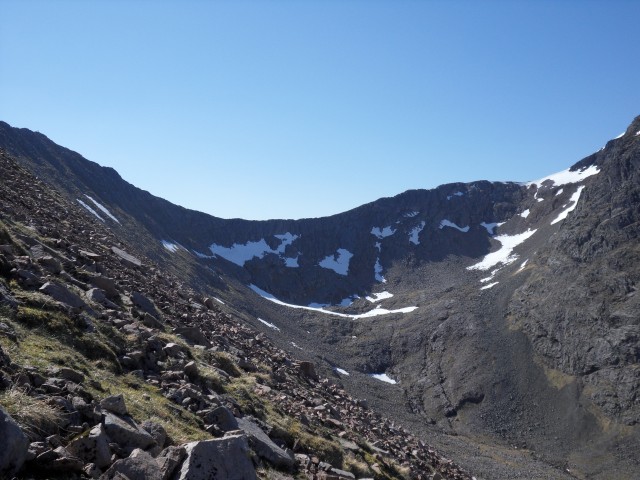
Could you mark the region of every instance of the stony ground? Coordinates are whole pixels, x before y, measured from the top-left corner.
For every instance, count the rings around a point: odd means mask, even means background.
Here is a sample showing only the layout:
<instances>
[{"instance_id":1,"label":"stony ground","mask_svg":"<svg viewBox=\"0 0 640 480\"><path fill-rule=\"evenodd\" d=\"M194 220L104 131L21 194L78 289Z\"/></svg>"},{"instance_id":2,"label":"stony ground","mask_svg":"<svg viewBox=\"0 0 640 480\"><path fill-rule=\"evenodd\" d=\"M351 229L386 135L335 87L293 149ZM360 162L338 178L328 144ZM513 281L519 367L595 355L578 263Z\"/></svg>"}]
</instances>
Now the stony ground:
<instances>
[{"instance_id":1,"label":"stony ground","mask_svg":"<svg viewBox=\"0 0 640 480\"><path fill-rule=\"evenodd\" d=\"M317 478L437 478L468 479L472 476L406 431L376 413L365 402L349 396L338 383L318 375L313 363L297 360L259 333L220 310L216 300L198 294L142 256L134 246L125 244L111 231L24 170L14 159L0 152L0 407L0 435L11 448L0 451L0 476L23 478L178 478L182 479Z\"/></svg>"}]
</instances>

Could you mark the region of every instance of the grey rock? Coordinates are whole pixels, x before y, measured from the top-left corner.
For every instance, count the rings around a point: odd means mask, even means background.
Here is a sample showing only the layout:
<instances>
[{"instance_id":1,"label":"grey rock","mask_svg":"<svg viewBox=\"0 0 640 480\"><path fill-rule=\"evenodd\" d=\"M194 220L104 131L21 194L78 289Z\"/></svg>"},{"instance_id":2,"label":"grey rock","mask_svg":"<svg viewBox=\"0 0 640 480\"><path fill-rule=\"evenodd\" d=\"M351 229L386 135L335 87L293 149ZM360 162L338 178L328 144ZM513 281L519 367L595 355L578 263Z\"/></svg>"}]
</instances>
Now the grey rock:
<instances>
[{"instance_id":1,"label":"grey rock","mask_svg":"<svg viewBox=\"0 0 640 480\"><path fill-rule=\"evenodd\" d=\"M181 465L186 456L186 449L182 446L170 446L163 450L156 459L162 474L162 480L169 480L178 467Z\"/></svg>"},{"instance_id":2,"label":"grey rock","mask_svg":"<svg viewBox=\"0 0 640 480\"><path fill-rule=\"evenodd\" d=\"M67 380L69 380L75 383L80 384L84 382L85 378L83 374L73 369L66 367L58 367L47 370L47 372L50 376Z\"/></svg>"},{"instance_id":3,"label":"grey rock","mask_svg":"<svg viewBox=\"0 0 640 480\"><path fill-rule=\"evenodd\" d=\"M191 379L193 379L197 378L199 373L198 370L196 363L193 361L189 361L185 366L183 370L186 375Z\"/></svg>"},{"instance_id":4,"label":"grey rock","mask_svg":"<svg viewBox=\"0 0 640 480\"><path fill-rule=\"evenodd\" d=\"M84 463L94 463L98 468L102 469L108 466L111 462L111 452L109 446L109 440L102 425L98 425L91 430L87 435L83 435L71 441L67 446L67 450L70 454L83 460Z\"/></svg>"},{"instance_id":5,"label":"grey rock","mask_svg":"<svg viewBox=\"0 0 640 480\"><path fill-rule=\"evenodd\" d=\"M145 449L155 445L155 441L151 435L139 426L128 416L120 417L112 413L106 412L104 420L104 428L109 438L112 442L117 443L125 452L130 452L137 448Z\"/></svg>"},{"instance_id":6,"label":"grey rock","mask_svg":"<svg viewBox=\"0 0 640 480\"><path fill-rule=\"evenodd\" d=\"M162 480L163 476L160 467L154 458L148 453L140 449L136 449L131 452L128 458L118 460L99 478L102 480L110 480L117 479L119 474L130 480Z\"/></svg>"},{"instance_id":7,"label":"grey rock","mask_svg":"<svg viewBox=\"0 0 640 480\"><path fill-rule=\"evenodd\" d=\"M237 420L229 409L223 406L220 406L215 409L201 412L198 413L206 424L214 425L222 431L225 432L236 430L239 428Z\"/></svg>"},{"instance_id":8,"label":"grey rock","mask_svg":"<svg viewBox=\"0 0 640 480\"><path fill-rule=\"evenodd\" d=\"M29 447L29 442L26 436L17 424L5 411L1 406L0 408L0 436L3 446L0 450L0 478L6 476L10 478L14 474L21 468L26 459Z\"/></svg>"},{"instance_id":9,"label":"grey rock","mask_svg":"<svg viewBox=\"0 0 640 480\"><path fill-rule=\"evenodd\" d=\"M141 427L151 435L159 448L163 448L167 439L167 434L165 429L161 424L150 421L146 421L141 424Z\"/></svg>"},{"instance_id":10,"label":"grey rock","mask_svg":"<svg viewBox=\"0 0 640 480\"><path fill-rule=\"evenodd\" d=\"M118 415L127 415L128 411L122 394L118 394L116 395L112 395L101 400L100 404L101 408L102 408Z\"/></svg>"},{"instance_id":11,"label":"grey rock","mask_svg":"<svg viewBox=\"0 0 640 480\"><path fill-rule=\"evenodd\" d=\"M107 277L99 275L92 275L88 277L88 282L104 291L107 296L112 299L118 297L118 291L116 283L114 279Z\"/></svg>"},{"instance_id":12,"label":"grey rock","mask_svg":"<svg viewBox=\"0 0 640 480\"><path fill-rule=\"evenodd\" d=\"M139 292L133 292L131 295L131 300L135 307L144 312L154 316L154 317L159 318L160 314L151 300Z\"/></svg>"},{"instance_id":13,"label":"grey rock","mask_svg":"<svg viewBox=\"0 0 640 480\"><path fill-rule=\"evenodd\" d=\"M185 446L187 457L177 475L177 480L210 480L214 478L218 480L256 480L257 478L254 466L250 458L249 446L245 435L235 435L217 439L190 443Z\"/></svg>"},{"instance_id":14,"label":"grey rock","mask_svg":"<svg viewBox=\"0 0 640 480\"><path fill-rule=\"evenodd\" d=\"M111 249L114 254L119 257L123 264L128 267L133 268L141 267L142 263L141 260L136 257L117 247L113 246Z\"/></svg>"},{"instance_id":15,"label":"grey rock","mask_svg":"<svg viewBox=\"0 0 640 480\"><path fill-rule=\"evenodd\" d=\"M51 282L46 282L40 289L41 292L52 297L57 301L74 308L82 308L87 306L80 296L72 292L65 286Z\"/></svg>"},{"instance_id":16,"label":"grey rock","mask_svg":"<svg viewBox=\"0 0 640 480\"><path fill-rule=\"evenodd\" d=\"M295 459L292 453L287 452L275 444L259 426L255 423L251 417L245 417L237 420L239 428L247 435L250 445L258 456L268 461L276 467L290 469L295 463Z\"/></svg>"},{"instance_id":17,"label":"grey rock","mask_svg":"<svg viewBox=\"0 0 640 480\"><path fill-rule=\"evenodd\" d=\"M178 327L173 330L174 333L182 337L191 344L200 345L210 348L212 345L200 329L193 327Z\"/></svg>"},{"instance_id":18,"label":"grey rock","mask_svg":"<svg viewBox=\"0 0 640 480\"><path fill-rule=\"evenodd\" d=\"M147 312L145 312L141 318L142 324L149 328L159 329L163 329L164 328L164 324L153 315Z\"/></svg>"}]
</instances>

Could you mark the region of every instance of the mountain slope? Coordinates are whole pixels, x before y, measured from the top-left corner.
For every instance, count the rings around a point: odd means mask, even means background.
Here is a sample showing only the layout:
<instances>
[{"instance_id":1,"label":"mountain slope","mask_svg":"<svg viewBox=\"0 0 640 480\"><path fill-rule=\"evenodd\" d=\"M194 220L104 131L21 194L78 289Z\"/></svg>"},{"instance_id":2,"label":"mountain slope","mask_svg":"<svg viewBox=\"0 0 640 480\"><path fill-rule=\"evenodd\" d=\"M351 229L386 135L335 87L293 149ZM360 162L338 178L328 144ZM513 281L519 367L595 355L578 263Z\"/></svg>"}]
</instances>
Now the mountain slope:
<instances>
[{"instance_id":1,"label":"mountain slope","mask_svg":"<svg viewBox=\"0 0 640 480\"><path fill-rule=\"evenodd\" d=\"M32 132L0 124L0 144L77 204L80 199L99 216L103 205L118 221L102 214L104 224L197 289L212 288L228 310L269 335L279 346L316 360L319 368L420 434L430 433L438 443L464 455L460 462L488 478L520 478L512 470L502 476L491 462L472 457L473 443L515 445L556 466L569 469L580 478L633 478L639 467L634 455L638 445L638 307L635 291L637 278L639 119L635 120L624 135L561 174L529 184L478 182L411 191L326 218L264 221L224 220L178 207L125 183L114 171L100 167ZM400 383L393 385L381 383L369 374L384 374ZM447 433L463 435L471 443L461 444Z\"/></svg>"}]
</instances>

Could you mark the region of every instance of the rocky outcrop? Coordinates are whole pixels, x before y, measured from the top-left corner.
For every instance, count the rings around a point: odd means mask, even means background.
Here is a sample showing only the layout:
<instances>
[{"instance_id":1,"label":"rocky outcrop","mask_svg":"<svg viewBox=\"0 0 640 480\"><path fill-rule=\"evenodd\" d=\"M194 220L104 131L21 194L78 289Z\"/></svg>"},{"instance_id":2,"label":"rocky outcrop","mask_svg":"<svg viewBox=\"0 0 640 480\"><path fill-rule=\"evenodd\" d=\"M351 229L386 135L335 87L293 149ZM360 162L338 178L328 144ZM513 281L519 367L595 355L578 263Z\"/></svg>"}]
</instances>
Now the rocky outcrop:
<instances>
[{"instance_id":1,"label":"rocky outcrop","mask_svg":"<svg viewBox=\"0 0 640 480\"><path fill-rule=\"evenodd\" d=\"M224 438L190 443L185 446L186 458L177 476L178 480L209 480L213 474L217 480L253 480L257 479L254 467L249 455L249 449L247 438L243 435L229 435Z\"/></svg>"}]
</instances>

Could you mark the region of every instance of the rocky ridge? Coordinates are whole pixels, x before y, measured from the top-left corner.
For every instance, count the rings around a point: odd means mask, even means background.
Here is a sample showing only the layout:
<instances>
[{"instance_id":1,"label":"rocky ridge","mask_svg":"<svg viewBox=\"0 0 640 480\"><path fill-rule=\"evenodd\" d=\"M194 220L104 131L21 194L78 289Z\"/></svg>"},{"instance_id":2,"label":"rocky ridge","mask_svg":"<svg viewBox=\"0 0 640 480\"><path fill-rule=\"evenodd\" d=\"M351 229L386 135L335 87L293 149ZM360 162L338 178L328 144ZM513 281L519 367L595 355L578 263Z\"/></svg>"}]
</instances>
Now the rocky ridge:
<instances>
[{"instance_id":1,"label":"rocky ridge","mask_svg":"<svg viewBox=\"0 0 640 480\"><path fill-rule=\"evenodd\" d=\"M289 353L273 345L267 337L220 310L216 301L199 293L159 268L136 248L122 241L112 230L87 216L80 205L73 204L33 176L5 152L0 152L0 315L0 398L3 438L11 439L12 449L1 452L0 471L3 476L77 478L163 478L198 479L217 471L215 478L437 478L470 479L470 475L400 427L371 410L365 402L352 398L338 383L318 375L312 363L296 360Z\"/></svg>"}]
</instances>

